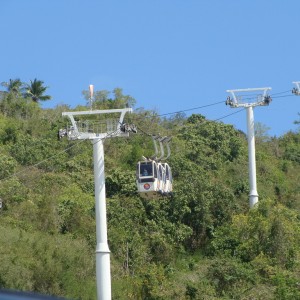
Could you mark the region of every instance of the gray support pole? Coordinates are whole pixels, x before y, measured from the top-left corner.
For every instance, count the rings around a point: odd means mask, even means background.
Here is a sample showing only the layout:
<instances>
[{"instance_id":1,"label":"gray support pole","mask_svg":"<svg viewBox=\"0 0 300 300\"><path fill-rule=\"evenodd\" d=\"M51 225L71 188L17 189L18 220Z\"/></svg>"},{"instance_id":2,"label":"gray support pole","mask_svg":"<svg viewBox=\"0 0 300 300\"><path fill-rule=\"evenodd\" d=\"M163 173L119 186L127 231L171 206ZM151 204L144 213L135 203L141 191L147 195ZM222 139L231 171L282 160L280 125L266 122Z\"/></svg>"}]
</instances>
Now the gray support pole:
<instances>
[{"instance_id":1,"label":"gray support pole","mask_svg":"<svg viewBox=\"0 0 300 300\"><path fill-rule=\"evenodd\" d=\"M255 147L255 138L254 123L254 119L253 108L254 107L250 106L246 108L247 114L247 119L248 141L248 146L249 168L249 177L250 189L249 200L250 208L253 208L258 201L258 197L256 179L256 168Z\"/></svg>"},{"instance_id":2,"label":"gray support pole","mask_svg":"<svg viewBox=\"0 0 300 300\"><path fill-rule=\"evenodd\" d=\"M111 285L110 262L110 251L108 246L107 237L106 201L105 184L104 161L104 154L103 143L101 139L94 139L93 142L94 169L95 189L95 204L96 226L96 270L97 292L97 300L111 300Z\"/></svg>"}]
</instances>

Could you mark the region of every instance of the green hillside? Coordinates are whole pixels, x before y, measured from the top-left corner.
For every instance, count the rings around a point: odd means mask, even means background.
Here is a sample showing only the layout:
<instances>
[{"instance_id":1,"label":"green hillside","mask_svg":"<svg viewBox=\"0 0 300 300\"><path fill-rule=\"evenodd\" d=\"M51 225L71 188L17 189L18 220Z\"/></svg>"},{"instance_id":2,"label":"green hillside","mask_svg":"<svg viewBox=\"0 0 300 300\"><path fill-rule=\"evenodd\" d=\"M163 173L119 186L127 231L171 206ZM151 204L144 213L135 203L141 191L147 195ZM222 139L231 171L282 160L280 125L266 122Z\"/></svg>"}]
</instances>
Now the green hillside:
<instances>
[{"instance_id":1,"label":"green hillside","mask_svg":"<svg viewBox=\"0 0 300 300\"><path fill-rule=\"evenodd\" d=\"M107 202L108 236L111 253L112 294L114 300L215 299L300 299L300 188L299 184L300 162L300 132L290 132L280 137L269 137L260 130L256 138L256 156L259 203L257 208L249 210L248 154L246 135L229 124L207 120L204 115L196 114L186 117L179 113L169 118L162 118L155 112L137 108L134 113L127 116L127 120L137 125L138 133L125 138L106 139L104 143ZM93 148L90 141L70 141L57 138L57 131L68 124L68 120L62 117L62 112L73 110L69 107L62 105L52 109L42 109L39 102L50 99L43 89L43 82L34 80L24 93L21 85L12 80L7 89L0 92L0 196L2 203L0 214L0 288L32 291L75 299L96 299L95 260L96 232L94 206ZM174 175L174 191L173 196L147 200L140 197L135 187L135 168L142 155L151 156L154 151L152 141L148 134L158 134L172 136L171 148L172 154L168 161ZM107 91L95 92L94 109L122 108L135 103L135 99L122 93L122 89L114 89L112 98ZM28 92L33 83L41 90ZM74 110L89 110L83 106Z\"/></svg>"}]
</instances>

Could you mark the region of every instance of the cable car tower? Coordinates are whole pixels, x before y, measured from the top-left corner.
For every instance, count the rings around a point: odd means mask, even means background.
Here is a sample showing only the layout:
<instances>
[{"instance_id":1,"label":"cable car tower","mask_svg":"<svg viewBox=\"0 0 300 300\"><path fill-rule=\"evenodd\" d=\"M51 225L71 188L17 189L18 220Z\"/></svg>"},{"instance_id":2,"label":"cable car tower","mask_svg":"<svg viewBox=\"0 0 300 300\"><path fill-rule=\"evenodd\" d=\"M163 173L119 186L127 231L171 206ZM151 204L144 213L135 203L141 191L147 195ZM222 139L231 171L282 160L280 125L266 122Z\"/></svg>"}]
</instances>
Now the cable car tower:
<instances>
[{"instance_id":1,"label":"cable car tower","mask_svg":"<svg viewBox=\"0 0 300 300\"><path fill-rule=\"evenodd\" d=\"M298 96L300 95L300 81L296 81L298 82L291 82L297 86L292 89L292 93Z\"/></svg>"},{"instance_id":2,"label":"cable car tower","mask_svg":"<svg viewBox=\"0 0 300 300\"><path fill-rule=\"evenodd\" d=\"M272 88L268 87L263 88L253 88L230 90L225 91L230 93L232 97L228 96L226 101L226 105L230 105L231 108L235 108L242 107L246 108L247 114L247 122L248 144L249 175L250 189L249 200L250 208L254 207L258 201L258 197L256 179L256 171L255 148L255 140L254 119L253 108L256 106L264 106L269 105L272 99L267 93ZM243 97L247 97L246 100L250 100L250 102L243 101ZM259 92L259 94L256 93Z\"/></svg>"},{"instance_id":3,"label":"cable car tower","mask_svg":"<svg viewBox=\"0 0 300 300\"><path fill-rule=\"evenodd\" d=\"M98 300L111 300L111 284L110 261L110 252L107 241L106 199L105 186L104 163L104 155L103 140L107 138L120 137L128 137L130 132L136 132L135 126L123 123L124 117L127 112L132 112L131 108L103 110L92 110L93 86L90 86L90 111L85 111L63 112L61 116L65 116L70 119L71 125L65 130L59 130L59 137L66 135L69 140L91 140L93 147L94 175L95 187L95 204L96 226L96 267L97 297ZM115 118L107 118L112 115ZM80 118L85 117L85 119Z\"/></svg>"}]
</instances>

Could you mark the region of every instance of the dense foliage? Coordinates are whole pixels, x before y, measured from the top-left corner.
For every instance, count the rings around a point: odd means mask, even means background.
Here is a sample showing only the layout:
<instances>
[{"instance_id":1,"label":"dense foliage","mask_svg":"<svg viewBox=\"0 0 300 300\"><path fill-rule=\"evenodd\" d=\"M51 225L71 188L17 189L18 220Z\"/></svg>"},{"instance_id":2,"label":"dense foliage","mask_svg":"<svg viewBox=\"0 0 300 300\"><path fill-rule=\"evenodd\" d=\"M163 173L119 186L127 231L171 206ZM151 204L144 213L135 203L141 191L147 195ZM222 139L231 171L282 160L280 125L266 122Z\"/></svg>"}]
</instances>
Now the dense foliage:
<instances>
[{"instance_id":1,"label":"dense foliage","mask_svg":"<svg viewBox=\"0 0 300 300\"><path fill-rule=\"evenodd\" d=\"M300 299L299 275L300 235L299 175L300 167L300 133L290 132L281 137L257 136L257 169L259 200L258 207L250 211L248 203L249 186L248 179L247 144L245 134L224 123L211 121L199 114L186 117L181 114L162 119L155 112L137 108L128 118L139 127L138 133L127 138L105 139L105 153L108 230L109 246L111 251L112 299L148 299ZM45 90L41 81L31 81L31 87L42 87L41 94L33 96L21 91L22 84L19 79L6 83L7 90L0 93L0 195L2 206L0 210L0 288L18 289L61 296L72 299L96 299L95 264L95 247L96 243L94 205L94 189L92 147L89 141L57 140L58 129L66 126L67 122L60 114L71 109L65 105L50 109L41 109L37 100L47 100L49 96L43 97ZM174 176L174 194L170 197L159 197L154 200L145 200L138 195L135 185L135 165L142 155L149 156L154 152L152 142L147 133L172 136L172 155L169 160ZM135 99L123 94L121 89L114 89L112 99L107 91L96 92L93 107L99 109L118 108L135 104ZM77 106L76 110L90 109Z\"/></svg>"}]
</instances>

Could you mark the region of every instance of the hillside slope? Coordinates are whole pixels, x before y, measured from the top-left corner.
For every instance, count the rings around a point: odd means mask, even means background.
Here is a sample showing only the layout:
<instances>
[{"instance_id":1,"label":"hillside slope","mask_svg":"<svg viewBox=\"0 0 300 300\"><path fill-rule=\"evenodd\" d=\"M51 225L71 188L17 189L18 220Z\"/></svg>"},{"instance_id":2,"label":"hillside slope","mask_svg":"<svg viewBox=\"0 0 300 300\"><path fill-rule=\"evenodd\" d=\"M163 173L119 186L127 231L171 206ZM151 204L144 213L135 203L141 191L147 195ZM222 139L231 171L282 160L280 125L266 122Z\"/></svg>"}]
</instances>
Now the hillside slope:
<instances>
[{"instance_id":1,"label":"hillside slope","mask_svg":"<svg viewBox=\"0 0 300 300\"><path fill-rule=\"evenodd\" d=\"M137 125L138 133L127 138L107 139L104 144L107 199L108 235L111 254L112 299L300 299L299 279L300 269L299 263L300 245L299 183L300 159L299 132L291 132L279 138L263 136L257 136L257 168L259 207L249 211L248 198L249 191L248 176L247 143L245 134L221 122L208 121L203 115L193 115L187 118L179 114L169 119L162 119L154 112L140 109L130 116L130 121ZM62 296L73 299L95 299L96 292L95 275L95 248L96 242L94 204L94 188L92 146L89 141L57 140L57 132L67 124L61 113L71 109L65 106L44 110L29 99L11 94L2 94L0 104L0 197L2 201L0 233L0 288L18 289ZM135 185L135 165L142 155L149 156L154 152L152 141L148 134L172 135L170 164L174 175L174 194L170 197L159 197L153 200L145 200L138 195ZM125 104L115 99L103 99L94 104L100 108L113 108ZM76 110L82 110L87 108L77 106Z\"/></svg>"}]
</instances>

